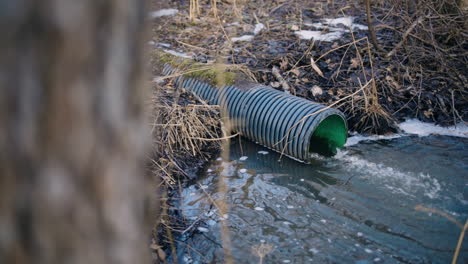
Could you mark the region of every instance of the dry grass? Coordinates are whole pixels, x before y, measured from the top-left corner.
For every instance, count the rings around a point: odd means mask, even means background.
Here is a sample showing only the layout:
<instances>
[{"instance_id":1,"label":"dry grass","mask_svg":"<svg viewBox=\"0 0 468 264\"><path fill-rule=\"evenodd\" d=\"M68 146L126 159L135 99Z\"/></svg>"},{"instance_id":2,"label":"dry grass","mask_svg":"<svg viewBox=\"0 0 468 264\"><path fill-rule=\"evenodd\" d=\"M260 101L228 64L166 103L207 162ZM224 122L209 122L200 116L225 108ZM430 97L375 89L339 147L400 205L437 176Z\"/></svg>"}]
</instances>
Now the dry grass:
<instances>
[{"instance_id":1,"label":"dry grass","mask_svg":"<svg viewBox=\"0 0 468 264\"><path fill-rule=\"evenodd\" d=\"M208 155L205 152L207 145L219 144L220 137L220 118L219 107L215 105L213 106L200 101L177 89L170 82L163 87L157 86L158 92L158 96L154 98L152 103L154 107L153 131L160 131L159 135L155 139L155 144L161 152L158 156L163 158L155 162L158 172L162 177L165 184L172 185L176 182L173 175L179 175L182 166L178 164L185 159L205 157Z\"/></svg>"},{"instance_id":2,"label":"dry grass","mask_svg":"<svg viewBox=\"0 0 468 264\"><path fill-rule=\"evenodd\" d=\"M199 0L190 0L189 7L189 17L190 21L194 22L196 18L200 15L200 7Z\"/></svg>"}]
</instances>

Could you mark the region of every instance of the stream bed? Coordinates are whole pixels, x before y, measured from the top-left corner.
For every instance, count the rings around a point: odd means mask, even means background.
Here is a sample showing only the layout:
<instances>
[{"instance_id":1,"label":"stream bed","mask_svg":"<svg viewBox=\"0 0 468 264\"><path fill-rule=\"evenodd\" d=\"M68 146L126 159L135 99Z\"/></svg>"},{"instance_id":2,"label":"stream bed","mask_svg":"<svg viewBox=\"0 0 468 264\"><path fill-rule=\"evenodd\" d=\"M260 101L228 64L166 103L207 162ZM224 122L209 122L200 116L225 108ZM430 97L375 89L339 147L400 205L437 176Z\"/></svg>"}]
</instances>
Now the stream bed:
<instances>
[{"instance_id":1,"label":"stream bed","mask_svg":"<svg viewBox=\"0 0 468 264\"><path fill-rule=\"evenodd\" d=\"M223 236L231 240L230 253L235 263L367 263L450 263L460 234L460 228L454 221L464 224L468 216L468 138L431 135L426 137L410 136L381 140L363 141L342 150L333 158L317 156L311 164L303 164L246 140L235 140L230 143L229 159L213 161L206 169L204 175L194 184L182 190L179 205L185 219L192 223L191 229L176 240L179 263L223 263ZM468 263L468 245L466 237L457 263ZM214 204L222 199L229 205L228 214L221 215ZM228 226L230 232L222 234L221 221ZM222 179L226 187L226 193L220 192L219 183Z\"/></svg>"}]
</instances>

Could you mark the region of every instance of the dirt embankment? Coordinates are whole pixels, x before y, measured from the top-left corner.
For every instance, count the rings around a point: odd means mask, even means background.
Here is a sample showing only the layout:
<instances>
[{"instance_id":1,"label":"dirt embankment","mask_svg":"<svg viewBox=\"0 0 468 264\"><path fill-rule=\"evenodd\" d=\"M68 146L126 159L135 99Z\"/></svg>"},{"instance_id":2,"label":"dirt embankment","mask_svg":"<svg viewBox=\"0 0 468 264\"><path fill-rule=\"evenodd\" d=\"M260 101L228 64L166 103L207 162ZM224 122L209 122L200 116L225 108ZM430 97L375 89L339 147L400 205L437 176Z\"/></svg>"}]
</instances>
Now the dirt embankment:
<instances>
[{"instance_id":1,"label":"dirt embankment","mask_svg":"<svg viewBox=\"0 0 468 264\"><path fill-rule=\"evenodd\" d=\"M395 131L395 123L407 117L413 117L443 125L452 125L466 119L468 102L466 88L468 73L466 9L461 5L451 5L452 1L419 1L418 7L401 0L378 1L369 8L371 23L367 24L366 7L361 1L236 1L218 1L216 8L207 1L191 1L199 3L198 12L196 6L191 9L188 1L174 1L170 5L180 11L174 16L165 16L155 20L153 28L155 48L179 52L192 57L199 62L210 63L217 62L246 65L254 74L258 82L270 85L278 89L283 89L278 74L287 82L296 95L327 104L339 102L338 107L348 115L351 131L382 134ZM375 32L375 44L371 33Z\"/></svg>"}]
</instances>

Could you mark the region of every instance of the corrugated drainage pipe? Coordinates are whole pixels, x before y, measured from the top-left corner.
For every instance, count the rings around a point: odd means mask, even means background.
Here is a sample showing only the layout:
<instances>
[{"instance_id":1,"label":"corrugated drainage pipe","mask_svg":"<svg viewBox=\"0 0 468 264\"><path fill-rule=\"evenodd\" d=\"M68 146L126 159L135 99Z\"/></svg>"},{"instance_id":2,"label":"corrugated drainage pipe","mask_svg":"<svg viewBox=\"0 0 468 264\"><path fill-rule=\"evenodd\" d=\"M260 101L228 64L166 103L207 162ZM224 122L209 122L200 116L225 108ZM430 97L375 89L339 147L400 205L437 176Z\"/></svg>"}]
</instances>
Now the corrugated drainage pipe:
<instances>
[{"instance_id":1,"label":"corrugated drainage pipe","mask_svg":"<svg viewBox=\"0 0 468 264\"><path fill-rule=\"evenodd\" d=\"M257 84L249 89L240 89L234 86L226 86L218 88L193 78L180 76L175 79L175 84L188 90L210 104L219 104L222 108L226 109L235 131L252 140L279 152L306 162L310 159L313 152L328 156L336 154L337 148L342 148L346 142L347 136L347 126L344 114L338 110L321 105L299 97L284 93L263 85ZM163 74L170 75L177 73L177 69L166 63L163 70Z\"/></svg>"}]
</instances>

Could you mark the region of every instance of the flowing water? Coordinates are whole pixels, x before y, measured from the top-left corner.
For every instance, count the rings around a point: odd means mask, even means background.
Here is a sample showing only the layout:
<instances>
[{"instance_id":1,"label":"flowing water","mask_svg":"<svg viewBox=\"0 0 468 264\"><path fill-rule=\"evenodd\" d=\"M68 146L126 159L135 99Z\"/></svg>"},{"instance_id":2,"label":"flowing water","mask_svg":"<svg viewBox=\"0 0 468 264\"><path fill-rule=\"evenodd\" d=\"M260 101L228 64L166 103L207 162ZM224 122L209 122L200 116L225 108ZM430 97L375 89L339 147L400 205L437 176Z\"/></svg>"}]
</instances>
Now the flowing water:
<instances>
[{"instance_id":1,"label":"flowing water","mask_svg":"<svg viewBox=\"0 0 468 264\"><path fill-rule=\"evenodd\" d=\"M224 219L229 228L230 250L235 263L260 263L260 255L265 255L262 263L450 263L460 234L460 228L455 221L463 224L468 217L468 138L433 135L424 137L412 136L363 142L347 147L332 158L316 157L311 164L303 164L246 140L231 142L229 160L217 160L212 163L198 182L184 189L181 194L180 206L186 219L192 223L191 230L177 239L178 260L182 263L223 263L223 253L220 222ZM213 202L219 202L225 196L217 189L220 179L228 186L225 200L229 206L229 213L221 216ZM468 243L466 238L457 263L468 263Z\"/></svg>"}]
</instances>

